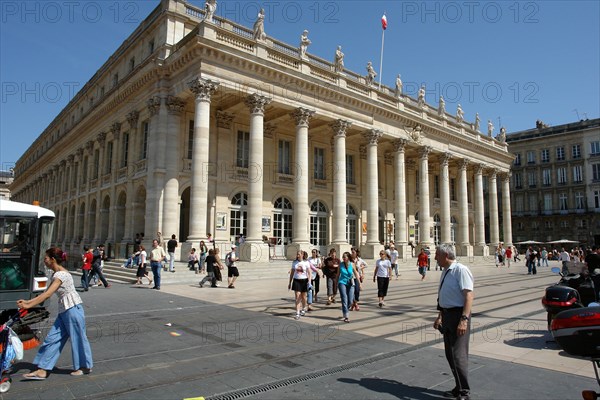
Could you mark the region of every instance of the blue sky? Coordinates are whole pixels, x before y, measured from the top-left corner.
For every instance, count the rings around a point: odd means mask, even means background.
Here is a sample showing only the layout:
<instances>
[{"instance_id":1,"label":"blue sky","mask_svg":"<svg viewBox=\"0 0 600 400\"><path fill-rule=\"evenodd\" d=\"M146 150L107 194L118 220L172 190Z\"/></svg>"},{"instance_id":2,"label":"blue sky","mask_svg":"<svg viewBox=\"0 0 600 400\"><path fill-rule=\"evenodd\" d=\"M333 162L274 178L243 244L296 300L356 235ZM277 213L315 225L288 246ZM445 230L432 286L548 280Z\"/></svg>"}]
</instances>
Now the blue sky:
<instances>
[{"instance_id":1,"label":"blue sky","mask_svg":"<svg viewBox=\"0 0 600 400\"><path fill-rule=\"evenodd\" d=\"M297 45L302 31L307 28L312 42L308 52L332 61L336 46L342 45L346 68L364 75L366 63L371 60L379 73L381 38L381 16L385 10L388 20L384 49L383 83L393 87L397 73L401 73L406 92L414 96L422 83L427 87L426 102L436 106L441 93L445 98L447 111L453 115L459 102L467 120L474 121L476 111L480 114L483 130L490 118L498 130L501 123L510 132L533 128L538 118L551 126L600 116L600 2L594 1L233 1L219 0L217 14L251 27L260 5L266 9L265 33L289 44ZM3 0L0 4L0 171L11 167L69 101L157 4L159 0L55 1L17 1ZM204 1L192 0L192 4L202 6Z\"/></svg>"}]
</instances>

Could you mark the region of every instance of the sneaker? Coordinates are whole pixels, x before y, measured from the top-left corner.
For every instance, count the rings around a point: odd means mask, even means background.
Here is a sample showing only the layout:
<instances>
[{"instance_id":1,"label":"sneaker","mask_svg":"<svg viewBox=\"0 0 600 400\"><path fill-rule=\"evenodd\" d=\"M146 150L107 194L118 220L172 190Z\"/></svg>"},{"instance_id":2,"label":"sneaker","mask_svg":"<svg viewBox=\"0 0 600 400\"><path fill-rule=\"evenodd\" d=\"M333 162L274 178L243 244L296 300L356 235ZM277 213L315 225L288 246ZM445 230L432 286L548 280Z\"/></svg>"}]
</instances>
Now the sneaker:
<instances>
[{"instance_id":1,"label":"sneaker","mask_svg":"<svg viewBox=\"0 0 600 400\"><path fill-rule=\"evenodd\" d=\"M381 301L379 304L379 308L382 308L383 307L383 303Z\"/></svg>"},{"instance_id":2,"label":"sneaker","mask_svg":"<svg viewBox=\"0 0 600 400\"><path fill-rule=\"evenodd\" d=\"M300 313L301 316L305 316L306 311L305 310L301 310Z\"/></svg>"},{"instance_id":3,"label":"sneaker","mask_svg":"<svg viewBox=\"0 0 600 400\"><path fill-rule=\"evenodd\" d=\"M203 284L201 283L199 283L199 287L202 288L203 286Z\"/></svg>"},{"instance_id":4,"label":"sneaker","mask_svg":"<svg viewBox=\"0 0 600 400\"><path fill-rule=\"evenodd\" d=\"M444 397L449 398L455 398L459 396L460 394L460 392L458 388L455 388L449 391L445 391L443 394Z\"/></svg>"},{"instance_id":5,"label":"sneaker","mask_svg":"<svg viewBox=\"0 0 600 400\"><path fill-rule=\"evenodd\" d=\"M294 318L295 320L299 320L300 318L300 314L296 314Z\"/></svg>"}]
</instances>

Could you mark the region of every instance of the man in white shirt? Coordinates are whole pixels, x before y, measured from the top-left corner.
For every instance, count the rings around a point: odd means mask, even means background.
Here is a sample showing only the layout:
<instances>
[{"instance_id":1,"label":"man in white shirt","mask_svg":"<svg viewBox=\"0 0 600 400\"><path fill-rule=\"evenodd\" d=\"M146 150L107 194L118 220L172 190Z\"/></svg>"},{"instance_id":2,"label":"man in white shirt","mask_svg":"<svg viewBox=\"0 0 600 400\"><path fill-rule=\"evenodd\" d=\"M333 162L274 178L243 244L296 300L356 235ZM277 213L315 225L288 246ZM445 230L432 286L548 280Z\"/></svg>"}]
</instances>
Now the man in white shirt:
<instances>
[{"instance_id":1,"label":"man in white shirt","mask_svg":"<svg viewBox=\"0 0 600 400\"><path fill-rule=\"evenodd\" d=\"M394 245L392 244L388 250L386 250L386 252L391 263L393 271L394 271L396 279L399 277L397 261L399 256L399 254Z\"/></svg>"},{"instance_id":2,"label":"man in white shirt","mask_svg":"<svg viewBox=\"0 0 600 400\"><path fill-rule=\"evenodd\" d=\"M566 248L562 248L562 250L559 256L559 260L562 262L562 273L564 274L568 274L569 272L568 267L568 263L570 260L570 254L564 249Z\"/></svg>"}]
</instances>

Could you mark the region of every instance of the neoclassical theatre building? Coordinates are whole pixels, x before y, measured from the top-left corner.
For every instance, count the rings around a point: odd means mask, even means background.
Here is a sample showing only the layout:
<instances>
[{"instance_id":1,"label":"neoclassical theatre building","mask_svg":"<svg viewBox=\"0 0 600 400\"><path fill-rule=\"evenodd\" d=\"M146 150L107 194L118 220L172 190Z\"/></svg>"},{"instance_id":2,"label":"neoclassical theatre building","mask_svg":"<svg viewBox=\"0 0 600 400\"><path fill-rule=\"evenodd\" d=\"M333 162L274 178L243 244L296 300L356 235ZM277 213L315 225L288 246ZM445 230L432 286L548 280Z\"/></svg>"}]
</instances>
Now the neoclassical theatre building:
<instances>
[{"instance_id":1,"label":"neoclassical theatre building","mask_svg":"<svg viewBox=\"0 0 600 400\"><path fill-rule=\"evenodd\" d=\"M364 257L373 258L385 241L394 240L402 258L411 257L411 244L432 246L440 242L455 242L459 256L487 255L498 242L512 243L509 174L512 158L504 141L479 132L478 124L464 121L461 112L451 116L441 104L435 107L401 93L401 88L374 85L372 79L305 51L302 46L286 44L263 33L220 17L180 0L162 0L18 160L12 186L13 200L27 202L37 201L56 212L55 243L75 253L85 244L110 243L113 255L122 257L136 234L143 232L147 243L160 231L167 238L176 233L182 258L210 232L217 243L226 244L243 234L246 239L239 252L244 260L261 261L273 256L294 257L296 250L360 247Z\"/></svg>"}]
</instances>

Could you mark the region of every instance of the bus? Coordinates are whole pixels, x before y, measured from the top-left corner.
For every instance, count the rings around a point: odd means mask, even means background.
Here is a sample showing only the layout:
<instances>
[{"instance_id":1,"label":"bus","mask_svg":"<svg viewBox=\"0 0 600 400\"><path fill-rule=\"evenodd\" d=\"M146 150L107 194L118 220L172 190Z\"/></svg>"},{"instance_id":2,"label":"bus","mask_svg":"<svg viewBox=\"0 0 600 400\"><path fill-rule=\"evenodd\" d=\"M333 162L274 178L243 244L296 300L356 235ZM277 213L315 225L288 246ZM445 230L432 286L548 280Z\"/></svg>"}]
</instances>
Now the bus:
<instances>
[{"instance_id":1,"label":"bus","mask_svg":"<svg viewBox=\"0 0 600 400\"><path fill-rule=\"evenodd\" d=\"M52 236L55 214L50 210L37 206L0 199L0 325L17 312L16 302L20 299L31 299L48 288L49 281L44 263L45 251L51 247ZM37 312L48 314L42 304Z\"/></svg>"}]
</instances>

